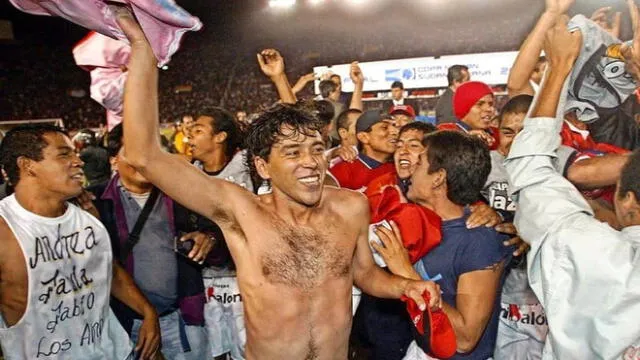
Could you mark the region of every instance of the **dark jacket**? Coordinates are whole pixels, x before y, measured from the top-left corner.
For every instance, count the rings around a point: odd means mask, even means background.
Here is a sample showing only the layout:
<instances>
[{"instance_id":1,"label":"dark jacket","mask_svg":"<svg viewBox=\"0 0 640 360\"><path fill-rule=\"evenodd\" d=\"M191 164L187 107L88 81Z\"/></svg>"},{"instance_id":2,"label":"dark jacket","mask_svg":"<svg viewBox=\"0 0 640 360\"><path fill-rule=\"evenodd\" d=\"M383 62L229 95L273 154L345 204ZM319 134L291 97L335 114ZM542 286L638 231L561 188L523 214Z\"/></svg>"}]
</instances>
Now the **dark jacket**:
<instances>
[{"instance_id":1,"label":"dark jacket","mask_svg":"<svg viewBox=\"0 0 640 360\"><path fill-rule=\"evenodd\" d=\"M109 233L114 254L114 259L118 259L129 234L124 209L117 186L119 175L115 175L109 182L96 185L87 189L95 195L94 203L100 215L101 220ZM185 323L189 325L203 325L205 297L201 266L181 256L176 255L178 260L178 305ZM216 225L211 222L206 223L206 219L200 218L198 223L189 222L193 217L190 211L176 203L165 194L161 194L158 201L165 201L172 232L177 235L194 231L199 231L211 233L215 236L219 230ZM117 300L112 298L111 304L114 312L126 330L130 332L134 318L140 318L138 314ZM227 247L221 242L216 240L216 248L212 249L206 260L206 264L219 266L226 263L229 257ZM131 274L133 270L134 256L130 254L124 267Z\"/></svg>"}]
</instances>

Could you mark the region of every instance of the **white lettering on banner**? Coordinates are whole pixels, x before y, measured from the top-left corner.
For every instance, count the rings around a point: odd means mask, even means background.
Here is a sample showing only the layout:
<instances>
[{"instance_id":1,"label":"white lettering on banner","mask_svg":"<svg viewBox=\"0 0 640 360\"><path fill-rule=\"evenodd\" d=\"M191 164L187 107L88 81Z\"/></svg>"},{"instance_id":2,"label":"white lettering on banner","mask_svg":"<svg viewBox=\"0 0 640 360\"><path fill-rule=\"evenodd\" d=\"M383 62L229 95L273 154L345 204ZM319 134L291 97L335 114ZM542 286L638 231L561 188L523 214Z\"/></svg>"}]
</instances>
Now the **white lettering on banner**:
<instances>
[{"instance_id":1,"label":"white lettering on banner","mask_svg":"<svg viewBox=\"0 0 640 360\"><path fill-rule=\"evenodd\" d=\"M502 52L458 55L435 57L414 58L371 62L363 62L359 64L365 76L364 91L388 91L394 81L402 81L405 89L430 88L444 88L448 86L447 77L447 70L450 66L458 64L468 66L472 80L481 81L491 85L502 85L507 83L508 75L518 53L516 50L511 52ZM343 82L342 89L346 92L354 91L354 85L350 78L350 64L341 64L339 65L314 67L314 73L321 75L330 72L341 76ZM319 81L316 81L315 88L316 93L319 93Z\"/></svg>"}]
</instances>

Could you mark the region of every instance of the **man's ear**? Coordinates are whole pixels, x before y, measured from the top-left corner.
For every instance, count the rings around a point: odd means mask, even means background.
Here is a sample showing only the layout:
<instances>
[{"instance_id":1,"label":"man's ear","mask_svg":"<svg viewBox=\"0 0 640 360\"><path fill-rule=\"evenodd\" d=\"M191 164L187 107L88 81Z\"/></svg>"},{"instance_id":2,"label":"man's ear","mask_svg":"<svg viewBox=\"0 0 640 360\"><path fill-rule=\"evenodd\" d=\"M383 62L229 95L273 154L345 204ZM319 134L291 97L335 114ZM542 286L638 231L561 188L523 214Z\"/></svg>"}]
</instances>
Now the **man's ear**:
<instances>
[{"instance_id":1,"label":"man's ear","mask_svg":"<svg viewBox=\"0 0 640 360\"><path fill-rule=\"evenodd\" d=\"M221 131L217 133L216 133L214 137L216 143L221 143L225 142L228 137L228 133L225 131Z\"/></svg>"},{"instance_id":2,"label":"man's ear","mask_svg":"<svg viewBox=\"0 0 640 360\"><path fill-rule=\"evenodd\" d=\"M348 136L348 130L343 128L338 128L338 132L339 136L342 140L345 140Z\"/></svg>"},{"instance_id":3,"label":"man's ear","mask_svg":"<svg viewBox=\"0 0 640 360\"><path fill-rule=\"evenodd\" d=\"M257 172L260 177L265 180L270 180L269 167L268 163L262 158L257 156L255 157L254 158L254 163Z\"/></svg>"},{"instance_id":4,"label":"man's ear","mask_svg":"<svg viewBox=\"0 0 640 360\"><path fill-rule=\"evenodd\" d=\"M16 159L20 175L21 174L25 174L28 176L35 176L35 170L33 169L34 161L24 156L21 156Z\"/></svg>"},{"instance_id":5,"label":"man's ear","mask_svg":"<svg viewBox=\"0 0 640 360\"><path fill-rule=\"evenodd\" d=\"M640 216L640 205L636 196L632 191L627 191L622 197L619 202L620 207L623 209L623 213L629 214L633 216ZM637 218L633 220L638 220Z\"/></svg>"},{"instance_id":6,"label":"man's ear","mask_svg":"<svg viewBox=\"0 0 640 360\"><path fill-rule=\"evenodd\" d=\"M446 185L447 173L445 169L441 169L437 171L432 184L433 188L438 188Z\"/></svg>"},{"instance_id":7,"label":"man's ear","mask_svg":"<svg viewBox=\"0 0 640 360\"><path fill-rule=\"evenodd\" d=\"M356 137L360 143L364 144L368 144L369 142L369 134L366 132L358 132L356 135Z\"/></svg>"}]
</instances>

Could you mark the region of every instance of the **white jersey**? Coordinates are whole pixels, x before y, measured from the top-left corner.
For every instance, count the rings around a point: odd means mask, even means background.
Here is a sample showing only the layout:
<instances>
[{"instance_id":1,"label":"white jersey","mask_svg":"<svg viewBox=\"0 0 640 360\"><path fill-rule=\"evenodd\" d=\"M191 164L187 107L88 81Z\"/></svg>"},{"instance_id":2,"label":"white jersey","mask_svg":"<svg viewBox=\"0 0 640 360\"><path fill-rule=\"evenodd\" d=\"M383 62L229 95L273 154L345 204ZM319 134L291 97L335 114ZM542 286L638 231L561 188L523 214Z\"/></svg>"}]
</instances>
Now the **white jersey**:
<instances>
[{"instance_id":1,"label":"white jersey","mask_svg":"<svg viewBox=\"0 0 640 360\"><path fill-rule=\"evenodd\" d=\"M20 320L9 328L0 316L0 340L5 360L22 359L81 359L85 360L104 359L114 360L127 358L133 349L127 334L113 314L109 306L112 275L112 254L109 236L103 225L96 218L70 203L64 214L56 218L41 217L24 209L13 195L0 201L0 214L6 221L23 251L28 277L28 297L25 312Z\"/></svg>"}]
</instances>

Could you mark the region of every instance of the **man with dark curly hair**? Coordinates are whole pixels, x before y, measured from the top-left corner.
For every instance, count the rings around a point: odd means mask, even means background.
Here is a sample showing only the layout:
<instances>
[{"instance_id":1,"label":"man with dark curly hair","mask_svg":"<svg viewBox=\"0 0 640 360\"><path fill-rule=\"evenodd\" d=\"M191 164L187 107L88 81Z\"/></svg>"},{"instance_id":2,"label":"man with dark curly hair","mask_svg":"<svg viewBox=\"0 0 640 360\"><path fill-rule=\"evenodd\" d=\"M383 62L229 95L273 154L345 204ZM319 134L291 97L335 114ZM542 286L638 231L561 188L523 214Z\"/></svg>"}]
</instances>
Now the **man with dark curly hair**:
<instances>
[{"instance_id":1,"label":"man with dark curly hair","mask_svg":"<svg viewBox=\"0 0 640 360\"><path fill-rule=\"evenodd\" d=\"M131 15L125 12L117 20L133 46L125 94L124 119L124 139L125 155L130 163L148 179L178 202L216 222L222 230L237 268L238 281L244 304L247 339L245 359L346 359L351 322L351 291L354 283L364 291L379 297L396 298L406 295L414 300L424 311L428 305L437 309L440 303L439 289L433 282L410 280L386 273L374 264L368 242L369 209L366 199L358 193L323 186L328 163L324 156L325 144L321 135L322 124L315 117L293 107L282 105L264 113L252 124L247 137L248 156L252 159L251 166L261 178L270 182L272 190L269 194L255 195L233 183L207 176L177 156L161 151L158 141L157 83L158 72L154 55L144 34ZM265 50L257 55L263 72L272 78L277 87L287 86L282 57L276 50ZM423 295L428 293L430 300L427 305Z\"/></svg>"}]
</instances>

